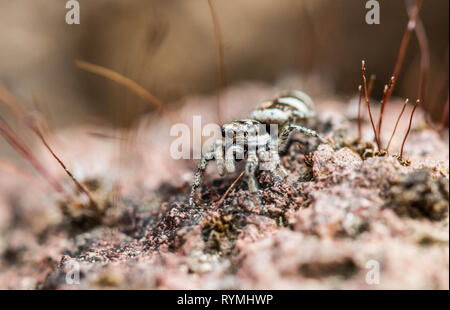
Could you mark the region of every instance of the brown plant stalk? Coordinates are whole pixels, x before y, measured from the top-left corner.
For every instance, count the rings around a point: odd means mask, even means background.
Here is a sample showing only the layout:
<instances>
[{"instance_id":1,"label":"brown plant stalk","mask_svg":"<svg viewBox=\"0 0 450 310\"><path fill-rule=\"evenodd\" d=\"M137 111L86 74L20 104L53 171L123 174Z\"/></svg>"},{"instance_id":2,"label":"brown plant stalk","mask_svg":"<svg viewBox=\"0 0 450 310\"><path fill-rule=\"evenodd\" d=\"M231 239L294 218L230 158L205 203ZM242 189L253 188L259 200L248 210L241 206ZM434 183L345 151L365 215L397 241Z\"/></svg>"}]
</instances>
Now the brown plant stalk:
<instances>
[{"instance_id":1,"label":"brown plant stalk","mask_svg":"<svg viewBox=\"0 0 450 310\"><path fill-rule=\"evenodd\" d=\"M443 114L441 118L440 124L438 128L438 131L441 131L445 129L449 116L449 95L447 98L446 105L445 103Z\"/></svg>"},{"instance_id":2,"label":"brown plant stalk","mask_svg":"<svg viewBox=\"0 0 450 310\"><path fill-rule=\"evenodd\" d=\"M78 181L67 167L63 162L56 154L45 139L42 128L42 124L35 117L29 113L23 105L19 103L11 93L4 87L0 84L0 101L6 104L16 115L16 117L24 123L26 127L36 134L45 147L64 170L74 183L77 188L81 193L85 194L88 198L91 206L95 206L96 204L88 190ZM25 156L23 152L25 146L24 144L19 148L23 151L20 152L24 157L29 158L29 155ZM9 130L9 134L13 134L12 130ZM9 126L5 123L4 121L4 125Z\"/></svg>"},{"instance_id":3,"label":"brown plant stalk","mask_svg":"<svg viewBox=\"0 0 450 310\"><path fill-rule=\"evenodd\" d=\"M237 183L242 177L245 173L245 169L244 169L237 178L236 178L217 203L216 206L216 207L221 206L225 199Z\"/></svg>"},{"instance_id":4,"label":"brown plant stalk","mask_svg":"<svg viewBox=\"0 0 450 310\"><path fill-rule=\"evenodd\" d=\"M411 129L413 117L416 109L420 103L420 99L417 99L417 100L411 114L409 123L407 131L403 140L399 157L401 159L403 158L403 154L404 146Z\"/></svg>"},{"instance_id":5,"label":"brown plant stalk","mask_svg":"<svg viewBox=\"0 0 450 310\"><path fill-rule=\"evenodd\" d=\"M128 88L133 92L140 97L146 102L152 106L158 109L162 109L163 105L162 101L154 96L144 88L131 79L124 76L113 70L94 64L85 61L79 60L75 60L75 64L78 68L89 72L98 75L102 76Z\"/></svg>"},{"instance_id":6,"label":"brown plant stalk","mask_svg":"<svg viewBox=\"0 0 450 310\"><path fill-rule=\"evenodd\" d=\"M22 141L13 131L2 117L0 115L0 134L10 146L31 164L36 170L56 191L64 196L69 202L73 200L70 197L65 191L60 183L55 179L51 175L47 170L32 153L26 146Z\"/></svg>"},{"instance_id":7,"label":"brown plant stalk","mask_svg":"<svg viewBox=\"0 0 450 310\"><path fill-rule=\"evenodd\" d=\"M358 140L359 142L362 138L362 122L361 109L362 91L362 85L359 85L358 88Z\"/></svg>"},{"instance_id":8,"label":"brown plant stalk","mask_svg":"<svg viewBox=\"0 0 450 310\"><path fill-rule=\"evenodd\" d=\"M222 100L221 95L222 91L226 88L225 67L224 62L224 48L222 34L218 15L214 0L208 0L208 4L210 9L211 14L214 28L214 34L216 42L217 57L218 73L218 92L217 115L217 119L220 124L222 120Z\"/></svg>"},{"instance_id":9,"label":"brown plant stalk","mask_svg":"<svg viewBox=\"0 0 450 310\"><path fill-rule=\"evenodd\" d=\"M382 145L382 131L381 133L382 127L382 123L385 109L387 101L387 98L392 92L393 87L395 83L395 78L393 75L390 80L388 85L385 85L385 87L381 104L380 112L377 127L377 132L380 142L381 147Z\"/></svg>"},{"instance_id":10,"label":"brown plant stalk","mask_svg":"<svg viewBox=\"0 0 450 310\"><path fill-rule=\"evenodd\" d=\"M365 96L365 100L369 115L372 127L375 137L375 141L377 145L379 151L381 150L380 147L377 131L375 127L375 124L373 120L373 116L371 111L369 99L368 94L367 88L366 69L365 62L363 59L362 64L362 71L363 81Z\"/></svg>"},{"instance_id":11,"label":"brown plant stalk","mask_svg":"<svg viewBox=\"0 0 450 310\"><path fill-rule=\"evenodd\" d=\"M422 4L423 0L416 0L415 4L411 11L409 15L409 20L401 42L397 58L392 76L395 78L395 81L398 81L398 77L402 67L406 52L410 39L412 32L416 27L416 23ZM390 92L386 97L386 104L387 104L393 92L395 87L395 82Z\"/></svg>"},{"instance_id":12,"label":"brown plant stalk","mask_svg":"<svg viewBox=\"0 0 450 310\"><path fill-rule=\"evenodd\" d=\"M388 152L393 138L395 134L400 120L405 110L407 103L408 105L409 99L406 99L404 103L400 113L398 117L393 131L387 145L386 150Z\"/></svg>"},{"instance_id":13,"label":"brown plant stalk","mask_svg":"<svg viewBox=\"0 0 450 310\"><path fill-rule=\"evenodd\" d=\"M371 74L369 79L368 90L368 95L370 99L373 90L375 79L376 81L376 76L375 74Z\"/></svg>"},{"instance_id":14,"label":"brown plant stalk","mask_svg":"<svg viewBox=\"0 0 450 310\"><path fill-rule=\"evenodd\" d=\"M75 60L75 64L79 69L101 76L127 88L138 96L151 106L155 108L162 113L163 116L173 123L178 123L179 121L178 115L172 113L166 109L162 101L153 95L143 87L134 81L115 71L101 66L84 61L80 60Z\"/></svg>"}]
</instances>

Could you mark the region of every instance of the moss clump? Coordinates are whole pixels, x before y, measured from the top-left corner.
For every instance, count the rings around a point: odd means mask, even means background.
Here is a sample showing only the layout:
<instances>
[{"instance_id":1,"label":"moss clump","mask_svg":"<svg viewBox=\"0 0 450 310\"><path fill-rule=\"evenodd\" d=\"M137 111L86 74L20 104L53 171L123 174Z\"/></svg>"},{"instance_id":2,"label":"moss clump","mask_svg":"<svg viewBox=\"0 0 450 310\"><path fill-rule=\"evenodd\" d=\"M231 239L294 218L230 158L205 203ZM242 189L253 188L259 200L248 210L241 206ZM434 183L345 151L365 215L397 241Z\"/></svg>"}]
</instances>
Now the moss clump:
<instances>
[{"instance_id":1,"label":"moss clump","mask_svg":"<svg viewBox=\"0 0 450 310\"><path fill-rule=\"evenodd\" d=\"M365 159L376 156L384 156L387 154L376 152L375 150L375 146L372 142L366 141L362 141L358 139L354 139L350 140L347 131L340 129L342 130L337 130L333 136L334 144L336 150L346 147L350 148L354 152L360 155L361 159L365 160Z\"/></svg>"},{"instance_id":2,"label":"moss clump","mask_svg":"<svg viewBox=\"0 0 450 310\"><path fill-rule=\"evenodd\" d=\"M236 239L240 232L233 220L233 215L221 215L219 216L215 216L208 221L207 221L202 230L202 234L206 244L205 252L208 252L227 256L231 254L235 246Z\"/></svg>"},{"instance_id":3,"label":"moss clump","mask_svg":"<svg viewBox=\"0 0 450 310\"><path fill-rule=\"evenodd\" d=\"M420 170L401 177L392 185L390 192L391 199L388 206L393 208L399 215L408 216L415 218L427 218L431 220L442 220L448 216L449 204L449 184L447 178L433 178L431 174L428 170Z\"/></svg>"},{"instance_id":4,"label":"moss clump","mask_svg":"<svg viewBox=\"0 0 450 310\"><path fill-rule=\"evenodd\" d=\"M103 185L99 179L92 178L83 181L82 184L89 192L95 203L91 204L88 199L84 194L74 190L73 201L60 201L59 206L67 221L73 226L72 228L87 230L104 223L106 217L106 213L112 206L112 194L109 190L105 190Z\"/></svg>"}]
</instances>

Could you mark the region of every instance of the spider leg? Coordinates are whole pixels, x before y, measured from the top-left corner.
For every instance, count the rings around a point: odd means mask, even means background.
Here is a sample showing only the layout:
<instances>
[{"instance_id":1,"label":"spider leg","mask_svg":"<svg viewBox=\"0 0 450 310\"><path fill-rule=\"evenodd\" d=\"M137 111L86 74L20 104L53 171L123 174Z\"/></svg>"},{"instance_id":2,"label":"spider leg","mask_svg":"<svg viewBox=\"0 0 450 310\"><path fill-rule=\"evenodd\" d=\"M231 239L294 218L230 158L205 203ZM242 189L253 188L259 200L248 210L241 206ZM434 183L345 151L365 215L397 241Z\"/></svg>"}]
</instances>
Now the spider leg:
<instances>
[{"instance_id":1,"label":"spider leg","mask_svg":"<svg viewBox=\"0 0 450 310\"><path fill-rule=\"evenodd\" d=\"M225 168L228 173L234 173L235 171L235 156L242 159L244 158L244 152L243 148L237 145L231 145L226 149L225 154Z\"/></svg>"},{"instance_id":2,"label":"spider leg","mask_svg":"<svg viewBox=\"0 0 450 310\"><path fill-rule=\"evenodd\" d=\"M260 166L260 170L267 170L272 170L270 166L268 167L270 168L266 167L271 164L270 158L270 154L269 151L265 150L267 149L263 147L262 148L258 148L257 152L258 158L259 161L261 162L259 166Z\"/></svg>"},{"instance_id":3,"label":"spider leg","mask_svg":"<svg viewBox=\"0 0 450 310\"><path fill-rule=\"evenodd\" d=\"M287 151L289 144L291 138L294 133L299 132L308 136L317 138L323 143L328 143L328 141L315 131L300 125L294 124L290 124L282 129L279 140L280 147L280 151L284 152Z\"/></svg>"},{"instance_id":4,"label":"spider leg","mask_svg":"<svg viewBox=\"0 0 450 310\"><path fill-rule=\"evenodd\" d=\"M215 158L216 162L217 170L220 176L223 176L225 173L225 163L223 151L223 141L221 140L217 140L215 144Z\"/></svg>"},{"instance_id":5,"label":"spider leg","mask_svg":"<svg viewBox=\"0 0 450 310\"><path fill-rule=\"evenodd\" d=\"M282 179L286 177L288 174L286 170L282 164L281 161L280 157L278 153L278 152L273 151L271 156L275 169L275 170L278 175L278 177Z\"/></svg>"},{"instance_id":6,"label":"spider leg","mask_svg":"<svg viewBox=\"0 0 450 310\"><path fill-rule=\"evenodd\" d=\"M196 172L195 172L190 195L189 201L189 205L192 207L194 206L195 194L198 187L200 187L203 173L205 170L209 161L213 159L215 154L215 150L217 143L213 143L210 147L207 153L202 156L198 165Z\"/></svg>"},{"instance_id":7,"label":"spider leg","mask_svg":"<svg viewBox=\"0 0 450 310\"><path fill-rule=\"evenodd\" d=\"M255 152L248 153L248 157L245 168L246 175L248 179L248 183L249 191L253 194L257 193L258 189L258 187L255 175L256 168L258 165L259 161L258 157Z\"/></svg>"},{"instance_id":8,"label":"spider leg","mask_svg":"<svg viewBox=\"0 0 450 310\"><path fill-rule=\"evenodd\" d=\"M270 170L274 173L275 177L281 180L287 176L288 174L286 170L282 164L280 158L278 151L278 143L276 139L272 139L269 143L269 148L268 150L264 149L259 150L259 155L262 160L270 163Z\"/></svg>"}]
</instances>

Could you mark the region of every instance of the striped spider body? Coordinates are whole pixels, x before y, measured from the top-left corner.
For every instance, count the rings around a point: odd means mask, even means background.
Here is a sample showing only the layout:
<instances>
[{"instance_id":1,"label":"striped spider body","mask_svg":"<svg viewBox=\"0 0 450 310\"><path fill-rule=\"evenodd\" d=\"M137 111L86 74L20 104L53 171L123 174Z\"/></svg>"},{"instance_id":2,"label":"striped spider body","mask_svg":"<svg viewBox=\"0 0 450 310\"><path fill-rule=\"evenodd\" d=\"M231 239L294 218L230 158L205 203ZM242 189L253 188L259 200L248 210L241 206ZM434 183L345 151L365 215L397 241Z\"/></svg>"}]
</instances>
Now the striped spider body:
<instances>
[{"instance_id":1,"label":"striped spider body","mask_svg":"<svg viewBox=\"0 0 450 310\"><path fill-rule=\"evenodd\" d=\"M315 117L314 103L310 97L301 91L291 91L281 94L271 101L261 102L251 114L251 119L235 120L222 126L222 138L215 141L210 147L207 153L202 156L195 174L190 197L190 206L194 205L196 189L201 185L201 177L207 166L208 162L215 159L218 172L222 177L225 173L233 173L235 169L235 161L246 159L245 171L250 192L255 195L259 192L255 174L258 167L268 167L279 178L287 177L287 173L280 160L279 153L287 151L292 135L298 132L320 139L324 144L328 142L316 132L304 126L308 119Z\"/></svg>"}]
</instances>

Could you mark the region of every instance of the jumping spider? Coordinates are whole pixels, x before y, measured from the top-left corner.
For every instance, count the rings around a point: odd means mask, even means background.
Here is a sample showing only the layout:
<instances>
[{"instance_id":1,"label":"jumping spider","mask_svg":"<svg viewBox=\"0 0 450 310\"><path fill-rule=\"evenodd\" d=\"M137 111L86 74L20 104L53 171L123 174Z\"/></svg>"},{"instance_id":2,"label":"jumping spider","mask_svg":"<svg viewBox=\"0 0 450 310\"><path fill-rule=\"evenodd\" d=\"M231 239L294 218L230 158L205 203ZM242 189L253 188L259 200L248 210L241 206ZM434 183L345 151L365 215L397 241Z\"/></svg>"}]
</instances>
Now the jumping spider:
<instances>
[{"instance_id":1,"label":"jumping spider","mask_svg":"<svg viewBox=\"0 0 450 310\"><path fill-rule=\"evenodd\" d=\"M300 132L309 136L318 138L322 143L329 143L315 131L303 126L307 120L316 116L312 99L302 91L290 91L281 94L274 99L260 103L251 114L251 119L236 120L222 126L222 135L223 139L219 139L214 142L200 160L193 182L190 197L190 205L193 206L196 190L201 184L201 177L206 168L208 162L215 159L219 175L223 176L227 172L232 174L235 170L235 161L247 158L245 173L248 179L248 188L254 196L258 190L255 172L259 162L270 164L270 170L279 178L287 177L287 173L280 160L279 152L283 153L287 150L293 133ZM276 129L274 134L272 128Z\"/></svg>"}]
</instances>

